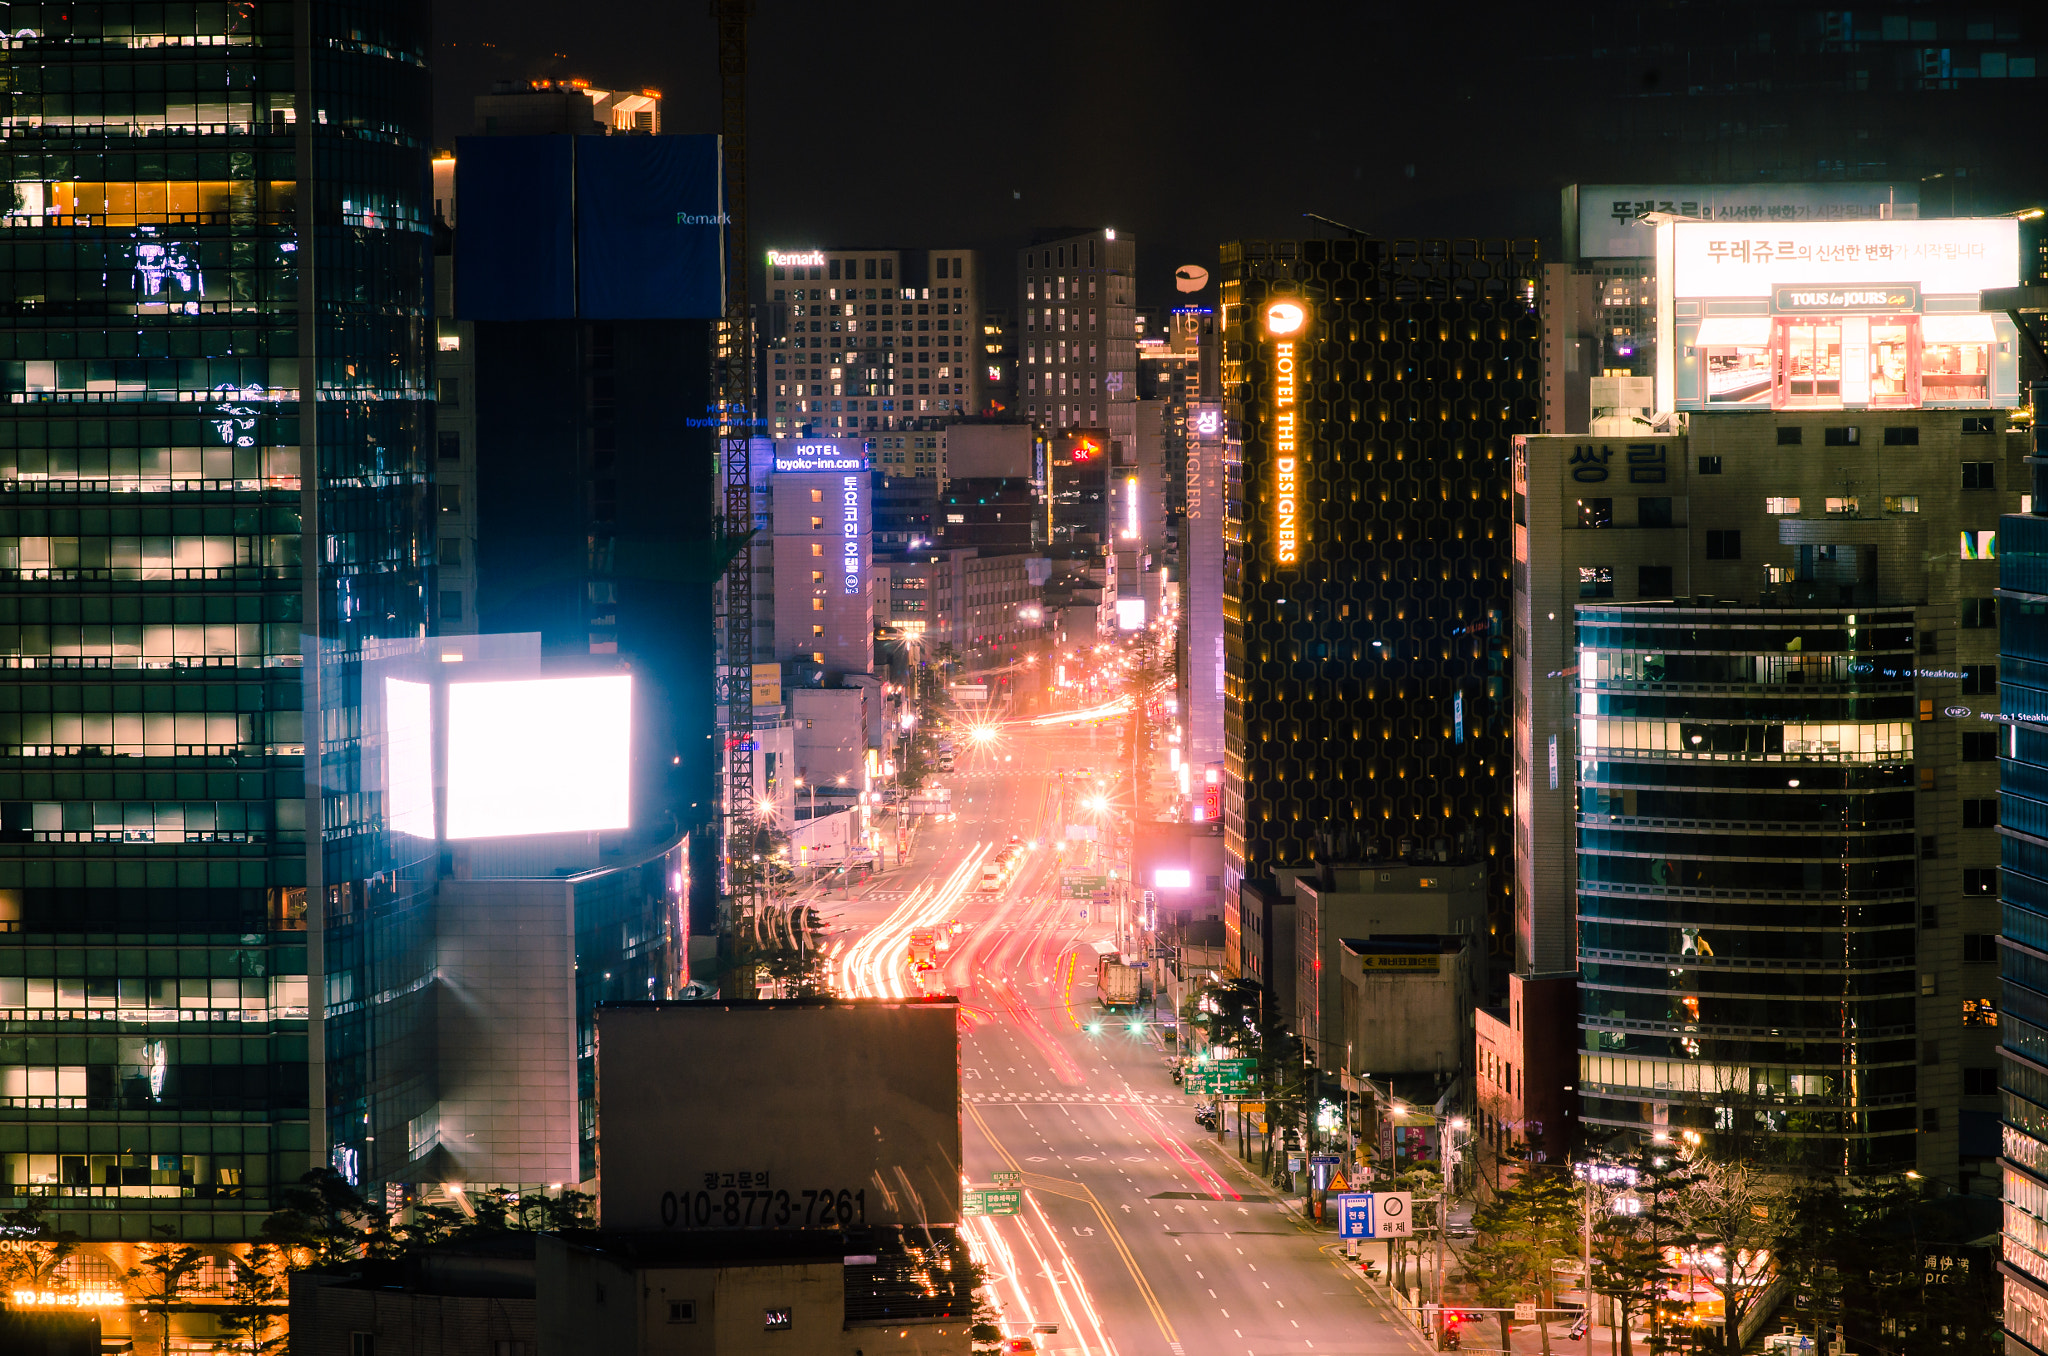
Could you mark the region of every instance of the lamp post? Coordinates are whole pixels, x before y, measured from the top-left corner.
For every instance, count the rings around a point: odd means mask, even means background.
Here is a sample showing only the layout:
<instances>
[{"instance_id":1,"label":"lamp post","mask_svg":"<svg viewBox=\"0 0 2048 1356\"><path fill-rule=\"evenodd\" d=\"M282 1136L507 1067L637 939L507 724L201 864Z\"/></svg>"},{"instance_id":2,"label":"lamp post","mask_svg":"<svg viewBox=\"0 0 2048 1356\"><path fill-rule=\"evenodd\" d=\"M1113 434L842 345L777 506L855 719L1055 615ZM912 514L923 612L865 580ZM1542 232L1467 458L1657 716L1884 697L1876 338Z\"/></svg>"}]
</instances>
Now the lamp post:
<instances>
[{"instance_id":1,"label":"lamp post","mask_svg":"<svg viewBox=\"0 0 2048 1356\"><path fill-rule=\"evenodd\" d=\"M1437 1200L1436 1239L1434 1278L1435 1303L1439 1316L1443 1308L1443 1292L1445 1280L1449 1202L1457 1169L1462 1158L1462 1146L1457 1138L1468 1128L1463 1117L1448 1117L1417 1111L1391 1099L1389 1095L1390 1118L1438 1126L1439 1137L1439 1188ZM1393 1135L1393 1152L1390 1156L1389 1169L1398 1177L1399 1133ZM1388 1274L1392 1277L1392 1240L1389 1240Z\"/></svg>"},{"instance_id":2,"label":"lamp post","mask_svg":"<svg viewBox=\"0 0 2048 1356\"><path fill-rule=\"evenodd\" d=\"M815 889L818 876L818 845L814 843L804 845L804 849L808 856L808 861L812 868L810 883ZM808 785L810 796L810 813L808 820L814 832L817 818L816 783L813 779ZM794 779L794 787L800 790L806 788L806 780L800 776Z\"/></svg>"},{"instance_id":3,"label":"lamp post","mask_svg":"<svg viewBox=\"0 0 2048 1356\"><path fill-rule=\"evenodd\" d=\"M841 874L847 878L842 880L842 894L846 893L850 885L851 828L849 825L847 838L842 847ZM837 786L844 788L847 784L847 775L839 774L835 779Z\"/></svg>"}]
</instances>

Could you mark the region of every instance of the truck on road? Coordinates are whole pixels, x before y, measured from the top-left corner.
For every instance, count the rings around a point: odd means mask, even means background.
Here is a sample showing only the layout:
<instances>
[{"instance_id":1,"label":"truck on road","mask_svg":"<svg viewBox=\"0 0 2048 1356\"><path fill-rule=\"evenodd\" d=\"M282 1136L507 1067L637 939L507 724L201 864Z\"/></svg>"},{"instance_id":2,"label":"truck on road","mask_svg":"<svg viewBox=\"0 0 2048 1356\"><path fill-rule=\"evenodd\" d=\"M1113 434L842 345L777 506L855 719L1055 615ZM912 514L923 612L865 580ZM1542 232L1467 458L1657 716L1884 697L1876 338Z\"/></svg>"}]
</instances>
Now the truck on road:
<instances>
[{"instance_id":1,"label":"truck on road","mask_svg":"<svg viewBox=\"0 0 2048 1356\"><path fill-rule=\"evenodd\" d=\"M1118 955L1111 953L1099 957L1097 976L1098 1002L1106 1011L1135 1010L1139 1000L1139 972L1136 968L1123 964Z\"/></svg>"}]
</instances>

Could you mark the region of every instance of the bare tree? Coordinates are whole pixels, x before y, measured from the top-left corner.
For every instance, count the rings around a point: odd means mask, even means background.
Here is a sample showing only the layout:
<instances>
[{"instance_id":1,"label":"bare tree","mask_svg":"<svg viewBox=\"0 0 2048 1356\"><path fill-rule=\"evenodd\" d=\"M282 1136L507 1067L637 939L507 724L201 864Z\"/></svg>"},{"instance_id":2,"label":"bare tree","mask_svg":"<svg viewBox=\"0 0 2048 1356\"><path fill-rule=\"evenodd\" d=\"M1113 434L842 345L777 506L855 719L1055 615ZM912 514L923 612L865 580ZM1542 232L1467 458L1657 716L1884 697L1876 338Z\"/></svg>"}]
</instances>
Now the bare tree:
<instances>
[{"instance_id":1,"label":"bare tree","mask_svg":"<svg viewBox=\"0 0 2048 1356\"><path fill-rule=\"evenodd\" d=\"M1689 1161L1690 1181L1673 1195L1668 1207L1693 1251L1692 1265L1681 1267L1681 1273L1695 1275L1722 1301L1722 1347L1731 1356L1741 1350L1740 1329L1773 1288L1773 1258L1788 1222L1791 1183L1784 1176L1764 1170L1748 1155L1723 1158L1699 1153L1693 1144L1682 1151Z\"/></svg>"},{"instance_id":2,"label":"bare tree","mask_svg":"<svg viewBox=\"0 0 2048 1356\"><path fill-rule=\"evenodd\" d=\"M178 1303L187 1278L204 1262L204 1253L196 1246L174 1242L174 1232L170 1226L160 1226L155 1230L160 1239L139 1244L140 1260L126 1272L127 1278L142 1288L136 1300L137 1308L158 1315L162 1328L162 1351L170 1350L169 1314Z\"/></svg>"}]
</instances>

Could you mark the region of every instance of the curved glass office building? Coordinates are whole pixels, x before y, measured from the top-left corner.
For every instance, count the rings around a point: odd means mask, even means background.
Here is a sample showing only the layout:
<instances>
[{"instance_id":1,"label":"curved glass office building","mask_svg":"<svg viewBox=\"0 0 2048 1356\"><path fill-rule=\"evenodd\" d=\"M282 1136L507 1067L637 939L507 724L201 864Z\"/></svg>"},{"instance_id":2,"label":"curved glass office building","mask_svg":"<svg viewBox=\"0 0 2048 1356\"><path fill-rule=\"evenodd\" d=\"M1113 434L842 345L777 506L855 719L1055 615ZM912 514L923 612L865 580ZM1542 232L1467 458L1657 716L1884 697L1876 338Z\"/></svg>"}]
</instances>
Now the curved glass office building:
<instances>
[{"instance_id":1,"label":"curved glass office building","mask_svg":"<svg viewBox=\"0 0 2048 1356\"><path fill-rule=\"evenodd\" d=\"M52 1223L90 1240L250 1238L277 1204L276 1187L328 1162L368 1184L377 1145L404 1155L407 1119L430 1099L409 1048L432 955L415 920L423 865L389 855L380 797L361 775L360 656L384 639L423 637L429 624L431 382L426 8L415 3L165 5L111 2L86 7L21 2L8 10L0 143L8 189L0 204L0 792L0 1211L40 1200Z\"/></svg>"},{"instance_id":2,"label":"curved glass office building","mask_svg":"<svg viewBox=\"0 0 2048 1356\"><path fill-rule=\"evenodd\" d=\"M1913 1166L1916 1128L1915 618L1912 609L1641 604L1577 609L1581 1092L1588 1133L1692 1131L1782 1162L1820 1167Z\"/></svg>"}]
</instances>

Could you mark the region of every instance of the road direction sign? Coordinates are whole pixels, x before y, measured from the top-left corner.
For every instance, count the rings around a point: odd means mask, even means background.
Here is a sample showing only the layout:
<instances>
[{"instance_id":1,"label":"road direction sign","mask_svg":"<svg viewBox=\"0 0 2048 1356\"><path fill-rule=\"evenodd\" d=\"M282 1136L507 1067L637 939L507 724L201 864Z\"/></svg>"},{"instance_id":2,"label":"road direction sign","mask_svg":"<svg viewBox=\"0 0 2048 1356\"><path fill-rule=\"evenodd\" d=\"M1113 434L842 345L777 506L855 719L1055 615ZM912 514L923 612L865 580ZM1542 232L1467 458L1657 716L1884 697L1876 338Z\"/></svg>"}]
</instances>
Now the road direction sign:
<instances>
[{"instance_id":1,"label":"road direction sign","mask_svg":"<svg viewBox=\"0 0 2048 1356\"><path fill-rule=\"evenodd\" d=\"M970 1216L1007 1216L1021 1213L1022 1192L1018 1190L1000 1190L984 1188L967 1190L963 1195L963 1214Z\"/></svg>"}]
</instances>

